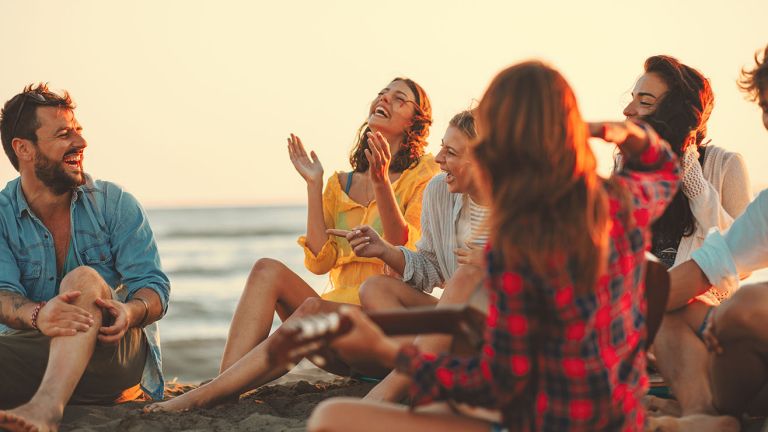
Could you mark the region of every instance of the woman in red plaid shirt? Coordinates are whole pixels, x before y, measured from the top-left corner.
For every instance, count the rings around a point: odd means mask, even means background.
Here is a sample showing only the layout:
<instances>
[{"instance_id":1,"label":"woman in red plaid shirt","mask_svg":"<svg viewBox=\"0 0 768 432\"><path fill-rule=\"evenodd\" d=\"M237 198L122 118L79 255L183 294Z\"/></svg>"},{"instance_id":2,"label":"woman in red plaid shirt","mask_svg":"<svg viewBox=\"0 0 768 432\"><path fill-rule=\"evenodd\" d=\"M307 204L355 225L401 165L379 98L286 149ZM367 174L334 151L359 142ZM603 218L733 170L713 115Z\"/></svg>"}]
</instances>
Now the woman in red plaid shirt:
<instances>
[{"instance_id":1,"label":"woman in red plaid shirt","mask_svg":"<svg viewBox=\"0 0 768 432\"><path fill-rule=\"evenodd\" d=\"M448 412L412 410L397 405L337 398L319 405L309 420L308 430L455 431L521 430L564 431L632 431L644 429L646 418L640 401L648 387L645 365L645 304L643 280L644 252L648 249L650 224L662 213L678 187L678 166L673 152L650 128L633 122L586 125L582 120L571 88L559 72L539 62L527 62L505 69L492 81L478 108L479 138L473 150L482 174L479 180L492 204L490 224L492 243L487 247L489 307L485 343L477 357L469 358L421 353L412 345L401 345L387 337L358 310L347 311L355 324L354 331L333 343L337 351L374 356L412 378L411 401L416 406L438 401L453 401L500 410L502 423L493 423ZM626 161L624 169L607 181L596 174L596 161L587 141L590 132L620 147Z\"/></svg>"}]
</instances>

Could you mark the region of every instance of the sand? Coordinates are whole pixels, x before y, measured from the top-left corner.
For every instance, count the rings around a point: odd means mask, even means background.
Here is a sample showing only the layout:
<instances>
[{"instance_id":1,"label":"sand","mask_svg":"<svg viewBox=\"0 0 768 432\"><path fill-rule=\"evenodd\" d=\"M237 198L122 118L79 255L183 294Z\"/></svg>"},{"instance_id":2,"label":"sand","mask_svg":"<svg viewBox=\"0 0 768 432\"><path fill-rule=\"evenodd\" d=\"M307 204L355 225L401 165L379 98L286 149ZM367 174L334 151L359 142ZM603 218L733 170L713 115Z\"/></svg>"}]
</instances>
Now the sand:
<instances>
[{"instance_id":1,"label":"sand","mask_svg":"<svg viewBox=\"0 0 768 432\"><path fill-rule=\"evenodd\" d=\"M340 378L305 364L300 365L289 374L271 384L245 394L238 401L207 409L196 409L181 413L142 413L141 408L148 402L133 402L115 406L70 406L66 408L61 431L251 431L304 431L307 420L314 407L324 399L337 396L350 396L361 397L371 389L373 385L346 378ZM197 386L172 383L167 386L167 395L178 395Z\"/></svg>"}]
</instances>

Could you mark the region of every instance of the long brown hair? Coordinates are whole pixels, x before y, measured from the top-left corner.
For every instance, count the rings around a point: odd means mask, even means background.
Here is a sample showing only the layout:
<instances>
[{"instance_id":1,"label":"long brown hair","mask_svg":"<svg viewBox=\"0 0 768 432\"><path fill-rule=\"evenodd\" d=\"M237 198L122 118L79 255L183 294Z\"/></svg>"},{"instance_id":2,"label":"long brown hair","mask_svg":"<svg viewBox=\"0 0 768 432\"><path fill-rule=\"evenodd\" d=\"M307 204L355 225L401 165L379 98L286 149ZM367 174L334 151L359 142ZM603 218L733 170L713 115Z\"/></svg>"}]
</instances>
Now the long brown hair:
<instances>
[{"instance_id":1,"label":"long brown hair","mask_svg":"<svg viewBox=\"0 0 768 432\"><path fill-rule=\"evenodd\" d=\"M409 87L415 96L414 114L412 119L410 128L404 131L403 143L398 152L392 156L390 167L394 172L401 172L417 163L423 155L432 122L432 114L431 103L424 89L414 81L408 78L398 77L390 82L401 81ZM366 120L358 130L355 140L355 144L350 154L350 163L354 172L364 172L368 170L369 164L364 152L368 148L367 133L371 131Z\"/></svg>"},{"instance_id":2,"label":"long brown hair","mask_svg":"<svg viewBox=\"0 0 768 432\"><path fill-rule=\"evenodd\" d=\"M494 247L503 254L506 266L529 265L536 273L544 274L553 266L566 266L571 271L577 292L590 292L605 267L609 219L607 195L595 171L596 160L588 144L588 130L580 115L573 91L559 72L540 62L532 61L512 66L498 74L491 83L478 107L478 140L474 149L475 157L485 173L492 200L490 223ZM573 259L564 261L569 256Z\"/></svg>"}]
</instances>

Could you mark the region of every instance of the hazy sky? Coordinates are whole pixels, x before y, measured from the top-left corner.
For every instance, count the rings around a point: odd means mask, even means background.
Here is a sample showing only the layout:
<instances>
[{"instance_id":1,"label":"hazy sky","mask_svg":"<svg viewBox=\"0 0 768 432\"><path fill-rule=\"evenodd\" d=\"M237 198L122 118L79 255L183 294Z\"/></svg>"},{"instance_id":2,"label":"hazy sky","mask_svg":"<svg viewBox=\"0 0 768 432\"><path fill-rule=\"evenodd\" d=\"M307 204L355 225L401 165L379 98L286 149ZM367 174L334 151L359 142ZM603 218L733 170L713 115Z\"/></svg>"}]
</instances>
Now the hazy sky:
<instances>
[{"instance_id":1,"label":"hazy sky","mask_svg":"<svg viewBox=\"0 0 768 432\"><path fill-rule=\"evenodd\" d=\"M367 116L370 101L394 76L409 76L424 86L432 101L435 121L430 136L430 151L436 152L449 117L478 100L492 77L503 67L532 57L544 59L562 71L577 92L583 114L587 119L618 119L647 56L664 53L675 56L711 77L717 100L709 127L712 142L745 155L755 187L768 186L768 133L762 129L758 107L746 101L734 83L742 66L751 64L754 52L768 43L768 1L528 1L389 1L385 2L271 1L24 1L0 0L0 38L3 42L0 99L6 101L30 82L49 81L54 88L70 90L78 105L76 113L89 143L85 160L86 170L95 176L121 183L148 206L205 205L237 205L304 202L305 187L288 160L285 137L292 131L320 155L327 176L337 170L348 170L347 155L357 128ZM0 184L18 175L7 161L0 163ZM598 147L602 170L608 166L610 148Z\"/></svg>"}]
</instances>

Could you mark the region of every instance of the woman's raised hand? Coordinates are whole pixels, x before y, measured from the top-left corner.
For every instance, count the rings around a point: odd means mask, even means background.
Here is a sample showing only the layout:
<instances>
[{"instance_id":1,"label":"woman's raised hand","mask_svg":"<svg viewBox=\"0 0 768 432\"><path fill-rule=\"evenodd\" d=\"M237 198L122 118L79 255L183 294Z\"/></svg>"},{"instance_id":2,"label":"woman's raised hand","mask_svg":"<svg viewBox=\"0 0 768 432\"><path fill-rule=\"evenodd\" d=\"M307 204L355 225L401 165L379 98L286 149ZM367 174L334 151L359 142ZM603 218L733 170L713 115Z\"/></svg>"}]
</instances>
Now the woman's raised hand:
<instances>
[{"instance_id":1,"label":"woman's raised hand","mask_svg":"<svg viewBox=\"0 0 768 432\"><path fill-rule=\"evenodd\" d=\"M371 181L375 184L380 183L389 182L389 168L391 160L391 154L389 144L382 134L378 132L374 133L368 131L367 138L369 148L364 151L366 157L369 163L369 168L368 173Z\"/></svg>"},{"instance_id":2,"label":"woman's raised hand","mask_svg":"<svg viewBox=\"0 0 768 432\"><path fill-rule=\"evenodd\" d=\"M648 143L649 139L649 135L656 136L654 131L644 123L632 120L618 122L608 122L588 123L590 134L593 137L599 138L607 142L614 143L619 147L624 154L631 155L639 155L644 150Z\"/></svg>"},{"instance_id":3,"label":"woman's raised hand","mask_svg":"<svg viewBox=\"0 0 768 432\"><path fill-rule=\"evenodd\" d=\"M314 151L308 155L299 137L292 134L287 140L290 159L296 170L308 184L318 184L322 185L324 171L322 165Z\"/></svg>"}]
</instances>

